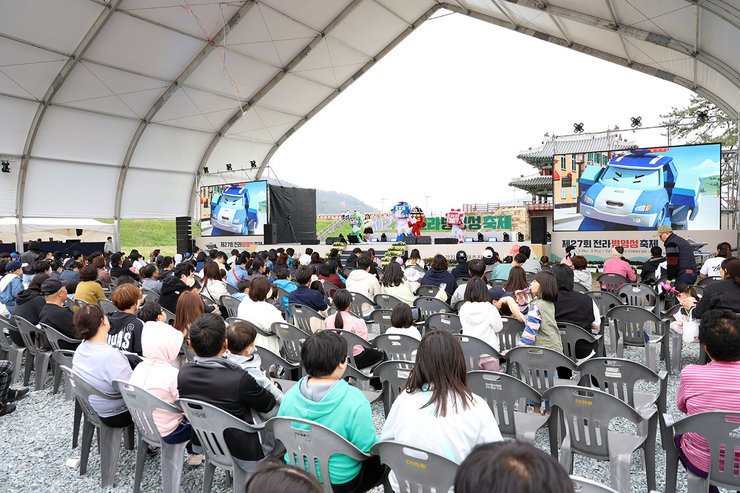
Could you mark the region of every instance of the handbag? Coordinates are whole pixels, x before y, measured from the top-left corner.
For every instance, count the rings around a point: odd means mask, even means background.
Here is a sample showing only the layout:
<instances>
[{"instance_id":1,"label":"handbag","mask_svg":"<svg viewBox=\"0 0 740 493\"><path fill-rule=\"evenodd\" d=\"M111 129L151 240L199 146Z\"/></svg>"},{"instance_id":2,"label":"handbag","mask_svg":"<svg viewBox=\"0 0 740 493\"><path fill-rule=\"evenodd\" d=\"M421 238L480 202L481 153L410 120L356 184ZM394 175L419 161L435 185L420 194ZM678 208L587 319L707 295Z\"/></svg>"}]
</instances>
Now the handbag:
<instances>
[{"instance_id":1,"label":"handbag","mask_svg":"<svg viewBox=\"0 0 740 493\"><path fill-rule=\"evenodd\" d=\"M694 308L692 307L689 311L687 320L683 322L683 330L682 335L683 343L687 344L688 343L698 342L699 330L699 324L693 317L693 312Z\"/></svg>"}]
</instances>

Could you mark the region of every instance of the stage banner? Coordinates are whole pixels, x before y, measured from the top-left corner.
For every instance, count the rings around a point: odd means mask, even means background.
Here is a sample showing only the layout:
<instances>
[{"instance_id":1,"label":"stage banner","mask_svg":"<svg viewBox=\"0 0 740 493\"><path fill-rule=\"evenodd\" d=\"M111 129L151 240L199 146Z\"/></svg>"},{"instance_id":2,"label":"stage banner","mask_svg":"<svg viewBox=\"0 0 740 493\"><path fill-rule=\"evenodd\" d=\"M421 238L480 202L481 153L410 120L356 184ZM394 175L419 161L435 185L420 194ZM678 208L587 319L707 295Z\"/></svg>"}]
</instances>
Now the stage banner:
<instances>
[{"instance_id":1,"label":"stage banner","mask_svg":"<svg viewBox=\"0 0 740 493\"><path fill-rule=\"evenodd\" d=\"M467 215L464 217L465 225L465 231L481 232L502 230L504 231L512 229L512 215ZM445 217L425 217L426 226L420 230L427 233L434 232L447 232L452 229L447 224ZM390 217L373 219L374 223L373 228L375 232L379 232L396 231L396 219ZM403 221L413 221L411 218Z\"/></svg>"},{"instance_id":2,"label":"stage banner","mask_svg":"<svg viewBox=\"0 0 740 493\"><path fill-rule=\"evenodd\" d=\"M316 190L293 187L286 187L271 185L269 189L270 200L269 205L271 222L277 229L277 242L282 243L292 243L316 239Z\"/></svg>"}]
</instances>

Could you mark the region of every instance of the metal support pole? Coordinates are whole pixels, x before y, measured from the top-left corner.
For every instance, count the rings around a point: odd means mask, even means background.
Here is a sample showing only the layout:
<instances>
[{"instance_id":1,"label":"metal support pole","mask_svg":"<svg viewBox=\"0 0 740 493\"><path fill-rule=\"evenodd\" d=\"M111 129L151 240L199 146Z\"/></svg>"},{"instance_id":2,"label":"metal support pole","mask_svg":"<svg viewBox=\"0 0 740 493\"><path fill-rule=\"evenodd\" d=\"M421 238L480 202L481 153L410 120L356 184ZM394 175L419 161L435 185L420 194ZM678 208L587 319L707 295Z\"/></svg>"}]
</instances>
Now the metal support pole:
<instances>
[{"instance_id":1,"label":"metal support pole","mask_svg":"<svg viewBox=\"0 0 740 493\"><path fill-rule=\"evenodd\" d=\"M19 216L16 226L16 250L19 254L24 252L23 231L23 224L22 217Z\"/></svg>"},{"instance_id":2,"label":"metal support pole","mask_svg":"<svg viewBox=\"0 0 740 493\"><path fill-rule=\"evenodd\" d=\"M114 233L113 237L114 249L117 253L121 251L121 246L120 223L120 218L114 218Z\"/></svg>"}]
</instances>

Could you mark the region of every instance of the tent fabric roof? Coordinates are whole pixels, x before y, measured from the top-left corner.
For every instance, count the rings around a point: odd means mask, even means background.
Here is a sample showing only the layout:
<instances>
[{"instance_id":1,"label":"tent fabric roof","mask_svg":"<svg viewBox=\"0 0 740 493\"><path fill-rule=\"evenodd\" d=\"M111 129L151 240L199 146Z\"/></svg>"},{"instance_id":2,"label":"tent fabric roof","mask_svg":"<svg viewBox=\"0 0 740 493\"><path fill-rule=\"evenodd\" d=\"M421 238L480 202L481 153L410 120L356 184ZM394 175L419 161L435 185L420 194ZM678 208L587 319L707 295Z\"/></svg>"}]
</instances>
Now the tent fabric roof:
<instances>
[{"instance_id":1,"label":"tent fabric roof","mask_svg":"<svg viewBox=\"0 0 740 493\"><path fill-rule=\"evenodd\" d=\"M740 111L740 58L733 47L740 46L740 10L731 0L609 0L605 2L570 0L335 0L177 0L15 0L0 4L0 157L10 160L12 172L0 178L0 216L43 217L82 217L136 218L185 216L194 210L199 179L205 165L220 169L229 161L238 169L253 159L260 165L254 177L259 178L272 155L286 139L439 9L446 9L607 60L683 85L710 99L734 118Z\"/></svg>"}]
</instances>

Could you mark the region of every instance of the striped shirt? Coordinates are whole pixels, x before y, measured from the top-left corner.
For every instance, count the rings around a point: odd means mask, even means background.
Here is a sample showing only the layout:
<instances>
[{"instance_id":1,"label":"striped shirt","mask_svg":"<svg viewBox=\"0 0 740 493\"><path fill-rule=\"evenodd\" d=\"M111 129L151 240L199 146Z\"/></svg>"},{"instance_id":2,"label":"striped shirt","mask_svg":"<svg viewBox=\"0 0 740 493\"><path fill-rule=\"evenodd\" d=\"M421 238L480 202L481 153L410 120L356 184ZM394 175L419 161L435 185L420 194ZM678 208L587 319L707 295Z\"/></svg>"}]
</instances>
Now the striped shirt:
<instances>
[{"instance_id":1,"label":"striped shirt","mask_svg":"<svg viewBox=\"0 0 740 493\"><path fill-rule=\"evenodd\" d=\"M535 345L535 340L540 328L542 320L541 314L538 308L535 304L530 304L525 297L520 297L517 301L520 312L524 318L526 316L526 323L520 339L517 344L517 346L531 346Z\"/></svg>"},{"instance_id":2,"label":"striped shirt","mask_svg":"<svg viewBox=\"0 0 740 493\"><path fill-rule=\"evenodd\" d=\"M740 362L725 362L713 361L706 365L687 365L681 372L681 377L677 395L677 407L681 412L691 415L702 412L715 411L727 411L740 412ZM709 448L706 440L698 434L692 433L687 433L682 436L681 449L692 464L702 471L710 471Z\"/></svg>"}]
</instances>

